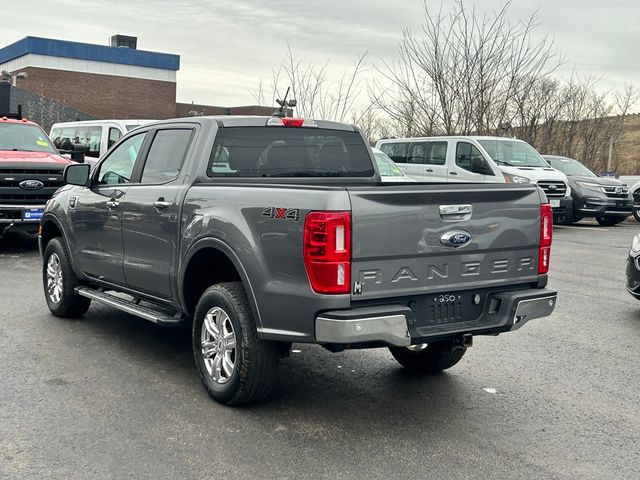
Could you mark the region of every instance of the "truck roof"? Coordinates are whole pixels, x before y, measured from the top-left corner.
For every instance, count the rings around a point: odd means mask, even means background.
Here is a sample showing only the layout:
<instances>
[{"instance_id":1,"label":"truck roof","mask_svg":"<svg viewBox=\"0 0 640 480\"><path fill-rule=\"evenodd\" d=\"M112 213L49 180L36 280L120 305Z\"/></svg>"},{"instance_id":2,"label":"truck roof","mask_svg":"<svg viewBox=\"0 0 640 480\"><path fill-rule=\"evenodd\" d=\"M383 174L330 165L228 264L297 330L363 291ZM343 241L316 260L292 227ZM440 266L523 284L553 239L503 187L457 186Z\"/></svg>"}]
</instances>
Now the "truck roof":
<instances>
[{"instance_id":1,"label":"truck roof","mask_svg":"<svg viewBox=\"0 0 640 480\"><path fill-rule=\"evenodd\" d=\"M21 119L10 118L6 116L2 116L1 118L0 116L0 122L6 123L23 124L39 126L37 123L30 121L26 119L25 118Z\"/></svg>"},{"instance_id":2,"label":"truck roof","mask_svg":"<svg viewBox=\"0 0 640 480\"><path fill-rule=\"evenodd\" d=\"M390 143L400 141L410 141L433 140L447 140L451 139L456 140L474 140L478 141L485 140L498 140L503 141L524 142L523 140L515 138L507 137L494 136L454 135L449 136L440 136L418 137L397 138L389 139L381 139L379 142L380 144L385 143Z\"/></svg>"},{"instance_id":3,"label":"truck roof","mask_svg":"<svg viewBox=\"0 0 640 480\"><path fill-rule=\"evenodd\" d=\"M260 127L267 126L267 123L277 121L280 117L268 116L231 116L219 115L217 116L202 116L177 118L169 119L151 123L150 125L171 123L176 122L183 122L187 121L196 123L205 124L214 122L223 127ZM301 128L319 128L352 131L356 131L356 127L350 124L323 120L304 119L305 125Z\"/></svg>"}]
</instances>

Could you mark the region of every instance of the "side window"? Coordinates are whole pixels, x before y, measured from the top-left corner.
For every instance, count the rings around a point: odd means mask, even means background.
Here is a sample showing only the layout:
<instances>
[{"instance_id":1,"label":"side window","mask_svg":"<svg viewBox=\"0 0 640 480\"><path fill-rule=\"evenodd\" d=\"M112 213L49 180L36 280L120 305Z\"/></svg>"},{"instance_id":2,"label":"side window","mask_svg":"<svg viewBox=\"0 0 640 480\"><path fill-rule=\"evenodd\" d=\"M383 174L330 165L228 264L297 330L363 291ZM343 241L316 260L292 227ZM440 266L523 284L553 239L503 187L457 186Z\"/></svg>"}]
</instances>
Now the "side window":
<instances>
[{"instance_id":1,"label":"side window","mask_svg":"<svg viewBox=\"0 0 640 480\"><path fill-rule=\"evenodd\" d=\"M52 130L51 137L55 146L60 150L67 151L71 151L73 147L73 141L76 136L77 127L59 127Z\"/></svg>"},{"instance_id":2,"label":"side window","mask_svg":"<svg viewBox=\"0 0 640 480\"><path fill-rule=\"evenodd\" d=\"M100 149L102 133L102 126L95 126L88 129L86 136L85 146L87 155L96 158L100 156Z\"/></svg>"},{"instance_id":3,"label":"side window","mask_svg":"<svg viewBox=\"0 0 640 480\"><path fill-rule=\"evenodd\" d=\"M137 157L147 132L142 132L127 139L114 150L110 154L100 165L97 176L99 185L114 185L118 184L129 183Z\"/></svg>"},{"instance_id":4,"label":"side window","mask_svg":"<svg viewBox=\"0 0 640 480\"><path fill-rule=\"evenodd\" d=\"M396 163L409 163L408 153L410 144L408 143L387 143L380 145L380 150L384 152L388 156Z\"/></svg>"},{"instance_id":5,"label":"side window","mask_svg":"<svg viewBox=\"0 0 640 480\"><path fill-rule=\"evenodd\" d=\"M432 165L445 165L446 161L447 142L415 142L412 147L410 159L410 163Z\"/></svg>"},{"instance_id":6,"label":"side window","mask_svg":"<svg viewBox=\"0 0 640 480\"><path fill-rule=\"evenodd\" d=\"M165 130L159 130L156 134L151 145L144 167L141 180L142 183L164 183L174 179L178 176L184 159L186 155L192 133L192 129L169 129Z\"/></svg>"},{"instance_id":7,"label":"side window","mask_svg":"<svg viewBox=\"0 0 640 480\"><path fill-rule=\"evenodd\" d=\"M467 142L458 142L456 148L456 156L455 161L457 166L470 172L485 175L495 175L480 151L473 145Z\"/></svg>"},{"instance_id":8,"label":"side window","mask_svg":"<svg viewBox=\"0 0 640 480\"><path fill-rule=\"evenodd\" d=\"M120 139L122 135L119 129L118 128L111 127L109 130L108 139L108 143L107 148L109 148L114 144Z\"/></svg>"}]
</instances>

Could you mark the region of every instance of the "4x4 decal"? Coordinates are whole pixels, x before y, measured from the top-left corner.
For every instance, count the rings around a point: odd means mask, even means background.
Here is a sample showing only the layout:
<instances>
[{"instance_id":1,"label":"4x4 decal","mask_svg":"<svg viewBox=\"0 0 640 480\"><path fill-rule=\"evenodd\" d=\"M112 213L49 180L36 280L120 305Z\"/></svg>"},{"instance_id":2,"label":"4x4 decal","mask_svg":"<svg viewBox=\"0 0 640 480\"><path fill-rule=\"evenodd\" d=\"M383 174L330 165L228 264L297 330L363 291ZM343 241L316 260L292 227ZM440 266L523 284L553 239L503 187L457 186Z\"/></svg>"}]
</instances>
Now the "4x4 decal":
<instances>
[{"instance_id":1,"label":"4x4 decal","mask_svg":"<svg viewBox=\"0 0 640 480\"><path fill-rule=\"evenodd\" d=\"M300 217L300 210L296 209L273 207L267 207L262 211L262 216L274 219L299 221Z\"/></svg>"}]
</instances>

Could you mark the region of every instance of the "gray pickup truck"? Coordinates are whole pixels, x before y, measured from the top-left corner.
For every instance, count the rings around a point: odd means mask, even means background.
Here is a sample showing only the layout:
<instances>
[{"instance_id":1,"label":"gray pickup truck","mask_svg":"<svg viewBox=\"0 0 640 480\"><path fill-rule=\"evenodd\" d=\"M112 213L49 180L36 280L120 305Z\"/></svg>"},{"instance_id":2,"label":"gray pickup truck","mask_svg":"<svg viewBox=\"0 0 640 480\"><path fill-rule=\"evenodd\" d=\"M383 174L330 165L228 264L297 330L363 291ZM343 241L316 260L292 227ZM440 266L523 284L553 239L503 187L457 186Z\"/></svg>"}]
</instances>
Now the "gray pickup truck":
<instances>
[{"instance_id":1,"label":"gray pickup truck","mask_svg":"<svg viewBox=\"0 0 640 480\"><path fill-rule=\"evenodd\" d=\"M195 362L210 396L224 404L242 404L262 400L273 388L280 358L287 355L293 343L319 343L332 352L350 348L387 347L402 366L417 373L436 373L454 365L462 358L474 335L494 335L519 328L529 320L551 315L556 303L556 291L546 288L552 231L552 213L543 192L534 185L382 183L370 148L358 127L338 123L274 117L201 117L163 121L138 128L123 137L91 171L87 164L68 165L64 173L65 184L48 203L39 229L45 299L52 314L61 317L82 316L94 300L164 326L191 324Z\"/></svg>"}]
</instances>

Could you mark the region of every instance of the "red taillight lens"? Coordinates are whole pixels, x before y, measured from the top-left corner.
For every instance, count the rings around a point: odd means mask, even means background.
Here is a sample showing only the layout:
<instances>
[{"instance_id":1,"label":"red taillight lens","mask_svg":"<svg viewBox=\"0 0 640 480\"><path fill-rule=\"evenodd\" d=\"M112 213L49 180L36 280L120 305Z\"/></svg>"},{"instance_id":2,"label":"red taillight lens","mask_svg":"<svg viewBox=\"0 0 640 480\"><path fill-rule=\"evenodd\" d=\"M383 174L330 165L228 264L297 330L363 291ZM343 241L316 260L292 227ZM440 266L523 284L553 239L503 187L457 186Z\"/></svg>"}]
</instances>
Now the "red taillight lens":
<instances>
[{"instance_id":1,"label":"red taillight lens","mask_svg":"<svg viewBox=\"0 0 640 480\"><path fill-rule=\"evenodd\" d=\"M305 265L312 289L317 293L330 294L342 294L350 292L351 248L351 216L349 211L327 211L325 212L311 212L305 217L303 254Z\"/></svg>"},{"instance_id":2,"label":"red taillight lens","mask_svg":"<svg viewBox=\"0 0 640 480\"><path fill-rule=\"evenodd\" d=\"M304 119L300 118L296 118L286 117L282 119L282 123L284 126L291 127L299 127L303 126L304 122Z\"/></svg>"},{"instance_id":3,"label":"red taillight lens","mask_svg":"<svg viewBox=\"0 0 640 480\"><path fill-rule=\"evenodd\" d=\"M550 256L552 240L553 218L552 210L550 204L542 204L540 210L540 238L538 270L540 274L546 274L549 269Z\"/></svg>"}]
</instances>

